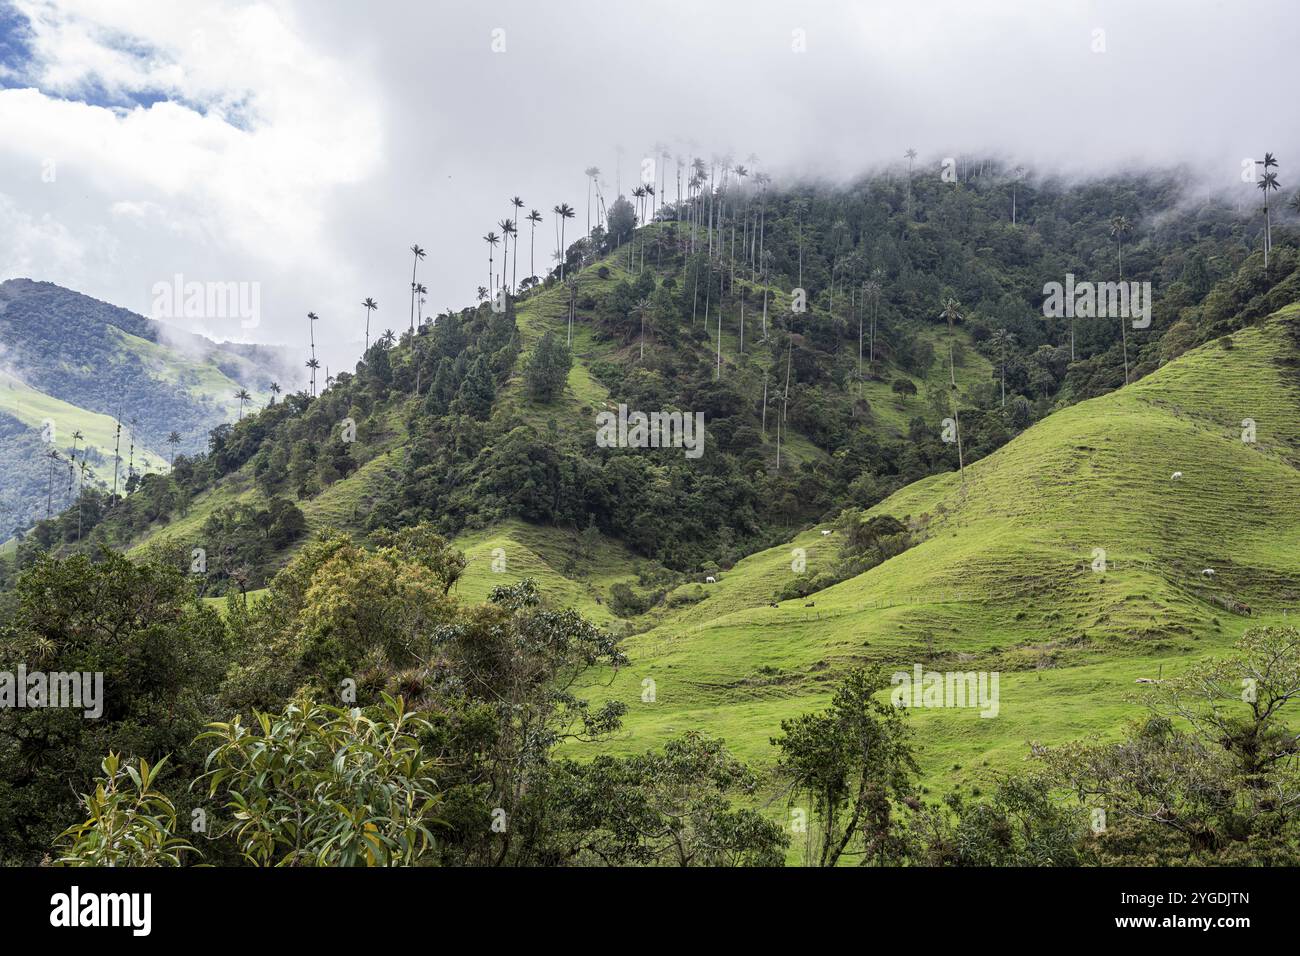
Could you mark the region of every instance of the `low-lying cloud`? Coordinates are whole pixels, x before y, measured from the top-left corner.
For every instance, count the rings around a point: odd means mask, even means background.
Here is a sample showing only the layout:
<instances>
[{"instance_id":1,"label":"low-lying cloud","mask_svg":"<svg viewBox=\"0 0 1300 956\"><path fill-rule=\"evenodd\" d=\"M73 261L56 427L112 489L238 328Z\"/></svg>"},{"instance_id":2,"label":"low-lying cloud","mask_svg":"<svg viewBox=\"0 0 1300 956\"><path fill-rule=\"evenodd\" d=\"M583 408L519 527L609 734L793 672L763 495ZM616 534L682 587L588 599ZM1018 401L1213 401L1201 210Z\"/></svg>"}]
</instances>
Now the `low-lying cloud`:
<instances>
[{"instance_id":1,"label":"low-lying cloud","mask_svg":"<svg viewBox=\"0 0 1300 956\"><path fill-rule=\"evenodd\" d=\"M0 279L22 274L61 283L147 314L154 285L179 273L206 282L260 282L262 319L255 328L198 322L190 326L219 337L306 343L308 311L316 311L319 352L339 368L359 352L365 295L380 300L373 327L400 330L408 323L411 242L428 250L419 278L430 289L425 312L467 305L487 276L482 235L510 214L514 194L546 216L537 236L538 272L551 261L551 206L568 201L578 212L570 237L586 228L586 166L600 166L607 198L632 187L643 159L665 148L676 156L730 154L777 177L847 178L917 149L921 168L957 154L998 156L1040 175L1086 176L1182 166L1203 187L1254 200L1240 178L1241 160L1276 152L1287 194L1300 147L1286 104L1296 81L1294 11L1278 0L1215 5L1153 2L729 3L504 2L497 4L242 2L98 4L87 0L13 0L0 79Z\"/></svg>"}]
</instances>

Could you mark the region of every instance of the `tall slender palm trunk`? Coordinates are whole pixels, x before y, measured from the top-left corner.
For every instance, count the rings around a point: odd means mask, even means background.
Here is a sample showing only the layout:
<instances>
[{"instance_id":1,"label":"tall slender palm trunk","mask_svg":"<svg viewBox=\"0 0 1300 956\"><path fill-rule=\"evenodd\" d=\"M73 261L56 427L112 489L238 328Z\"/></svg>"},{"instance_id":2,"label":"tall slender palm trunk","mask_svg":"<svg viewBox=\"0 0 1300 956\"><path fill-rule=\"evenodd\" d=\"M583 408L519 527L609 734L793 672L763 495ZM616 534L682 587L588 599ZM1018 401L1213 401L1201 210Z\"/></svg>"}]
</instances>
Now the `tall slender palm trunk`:
<instances>
[{"instance_id":1,"label":"tall slender palm trunk","mask_svg":"<svg viewBox=\"0 0 1300 956\"><path fill-rule=\"evenodd\" d=\"M413 268L411 282L410 322L412 332L414 329L415 300L416 294L415 290L416 286L416 273L419 257L413 254Z\"/></svg>"},{"instance_id":2,"label":"tall slender palm trunk","mask_svg":"<svg viewBox=\"0 0 1300 956\"><path fill-rule=\"evenodd\" d=\"M862 388L863 346L863 318L862 311L858 311L859 327L858 358L858 392L861 396ZM853 293L851 289L851 303Z\"/></svg>"},{"instance_id":3,"label":"tall slender palm trunk","mask_svg":"<svg viewBox=\"0 0 1300 956\"><path fill-rule=\"evenodd\" d=\"M1124 383L1126 386L1129 382L1129 365L1127 355L1127 342L1126 335L1128 319L1126 316L1121 316L1121 324L1122 346L1124 365ZM1123 280L1122 249L1122 236L1118 238L1118 256L1120 280L1122 286Z\"/></svg>"},{"instance_id":4,"label":"tall slender palm trunk","mask_svg":"<svg viewBox=\"0 0 1300 956\"><path fill-rule=\"evenodd\" d=\"M504 280L504 276L508 268L510 234L506 232L502 236L503 252L503 267L501 275L501 283L504 288L505 285Z\"/></svg>"},{"instance_id":5,"label":"tall slender palm trunk","mask_svg":"<svg viewBox=\"0 0 1300 956\"><path fill-rule=\"evenodd\" d=\"M725 273L720 267L720 296L717 325L717 368L716 377L720 382L721 376L721 357L723 310L723 281L725 277Z\"/></svg>"},{"instance_id":6,"label":"tall slender palm trunk","mask_svg":"<svg viewBox=\"0 0 1300 956\"><path fill-rule=\"evenodd\" d=\"M955 381L955 366L953 345L950 339L950 391L951 395L950 404L954 419L959 457L959 464L960 478L963 491L965 487L964 480L964 456L957 397L957 389Z\"/></svg>"}]
</instances>

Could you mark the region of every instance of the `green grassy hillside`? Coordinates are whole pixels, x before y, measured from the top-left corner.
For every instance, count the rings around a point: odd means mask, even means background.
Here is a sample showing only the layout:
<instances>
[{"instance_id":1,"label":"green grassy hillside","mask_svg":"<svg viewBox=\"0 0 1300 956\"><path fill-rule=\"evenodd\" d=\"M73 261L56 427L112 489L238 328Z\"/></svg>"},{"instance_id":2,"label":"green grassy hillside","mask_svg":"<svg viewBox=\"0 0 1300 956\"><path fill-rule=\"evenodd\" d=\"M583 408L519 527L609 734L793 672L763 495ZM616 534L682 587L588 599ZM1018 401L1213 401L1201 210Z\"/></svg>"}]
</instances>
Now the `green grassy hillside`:
<instances>
[{"instance_id":1,"label":"green grassy hillside","mask_svg":"<svg viewBox=\"0 0 1300 956\"><path fill-rule=\"evenodd\" d=\"M768 740L783 718L823 706L838 675L850 664L870 662L892 669L983 670L1001 672L999 714L986 720L970 709L914 711L926 777L933 784L978 783L986 770L1014 768L1032 740L1047 743L1114 733L1137 709L1138 679L1173 673L1196 657L1224 649L1252 622L1278 618L1300 605L1300 473L1300 387L1290 364L1299 352L1300 306L1253 328L1194 350L1131 387L1057 412L965 472L917 481L872 510L908 520L921 543L870 571L803 599L770 605L801 556L811 574L834 563L840 540L817 527L741 561L707 585L700 576L675 586L664 603L629 621L614 617L607 600L613 583L635 583L642 562L615 541L512 520L456 539L469 561L456 593L465 601L483 600L493 585L532 576L555 605L576 607L600 624L626 629L631 666L589 690L593 697L616 696L631 707L624 733L603 749L637 752L691 728L723 736L742 757L763 766L773 759ZM395 449L385 445L365 467L305 506L312 524L350 526L347 515L321 501L371 495ZM196 529L212 505L254 492L227 481L167 534ZM526 313L544 325L546 296L537 296ZM1244 418L1256 422L1255 443L1241 441ZM1105 571L1094 571L1098 548L1105 551ZM566 401L581 404L571 379ZM641 700L651 679L655 701Z\"/></svg>"},{"instance_id":2,"label":"green grassy hillside","mask_svg":"<svg viewBox=\"0 0 1300 956\"><path fill-rule=\"evenodd\" d=\"M983 766L1011 768L1026 755L1027 744L1109 734L1132 713L1136 679L1172 673L1192 658L1224 648L1251 622L1280 617L1300 604L1300 475L1296 468L1300 389L1293 370L1300 337L1300 307L1292 307L1257 327L1194 350L1131 387L1060 411L965 471L917 481L872 511L909 519L922 543L870 571L802 600L768 606L771 596L791 575L792 549L804 548L810 572L833 557L836 538L814 531L742 561L707 588L708 598L684 610L667 612L626 644L633 665L591 693L614 695L631 707L625 733L612 749L636 751L690 728L721 735L747 760L771 763L769 740L782 718L822 706L838 673L852 663L875 662L892 669L995 670L1002 673L1000 715L986 720L972 710L930 709L913 713L930 782L975 777ZM1242 442L1240 421L1255 420L1257 442ZM1106 571L1093 571L1096 549L1105 549ZM654 681L654 703L642 702L646 679ZM1225 605L1250 605L1253 617L1230 611Z\"/></svg>"},{"instance_id":3,"label":"green grassy hillside","mask_svg":"<svg viewBox=\"0 0 1300 956\"><path fill-rule=\"evenodd\" d=\"M110 416L90 411L39 391L8 372L0 369L0 394L3 398L3 410L28 427L39 431L47 420L55 423L55 444L61 449L71 448L73 432L80 431L85 439L77 443L79 449L88 447L108 459L113 457L116 428L115 420ZM137 469L153 471L164 470L167 466L167 460L162 453L138 444L135 450Z\"/></svg>"}]
</instances>

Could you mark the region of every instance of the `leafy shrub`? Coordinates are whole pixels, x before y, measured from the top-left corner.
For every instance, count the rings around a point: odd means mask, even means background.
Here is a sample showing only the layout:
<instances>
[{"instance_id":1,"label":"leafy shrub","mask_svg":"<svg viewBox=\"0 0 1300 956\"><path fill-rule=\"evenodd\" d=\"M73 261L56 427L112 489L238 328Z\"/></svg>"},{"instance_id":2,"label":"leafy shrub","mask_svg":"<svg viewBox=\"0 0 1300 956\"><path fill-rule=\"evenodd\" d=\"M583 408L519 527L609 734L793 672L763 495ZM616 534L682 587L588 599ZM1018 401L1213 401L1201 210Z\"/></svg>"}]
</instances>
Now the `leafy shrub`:
<instances>
[{"instance_id":1,"label":"leafy shrub","mask_svg":"<svg viewBox=\"0 0 1300 956\"><path fill-rule=\"evenodd\" d=\"M80 867L106 867L180 866L186 853L197 852L188 842L175 836L177 813L170 800L153 786L166 761L165 757L152 766L141 758L137 768L124 763L116 753L110 753L101 764L104 777L97 781L93 792L82 795L81 800L90 818L65 831L60 837L57 865Z\"/></svg>"},{"instance_id":2,"label":"leafy shrub","mask_svg":"<svg viewBox=\"0 0 1300 956\"><path fill-rule=\"evenodd\" d=\"M325 706L305 700L293 701L281 715L255 714L256 730L247 729L238 717L231 723L216 723L199 739L215 741L204 778L209 796L224 795L227 822L217 835L234 839L245 859L258 866L387 866L416 864L434 848L439 798L434 777L436 764L421 748L418 738L432 728L428 721L407 711L402 699L383 695L383 705L368 712Z\"/></svg>"}]
</instances>

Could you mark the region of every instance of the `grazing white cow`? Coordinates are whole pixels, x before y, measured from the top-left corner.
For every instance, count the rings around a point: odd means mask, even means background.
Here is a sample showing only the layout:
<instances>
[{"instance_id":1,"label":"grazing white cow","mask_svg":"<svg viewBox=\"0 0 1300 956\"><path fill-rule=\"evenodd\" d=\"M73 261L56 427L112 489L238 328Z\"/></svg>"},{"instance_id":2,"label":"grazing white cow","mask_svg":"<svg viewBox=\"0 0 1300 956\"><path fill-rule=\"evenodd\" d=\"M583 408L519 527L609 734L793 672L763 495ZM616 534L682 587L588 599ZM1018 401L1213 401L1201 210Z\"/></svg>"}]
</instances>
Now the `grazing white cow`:
<instances>
[{"instance_id":1,"label":"grazing white cow","mask_svg":"<svg viewBox=\"0 0 1300 956\"><path fill-rule=\"evenodd\" d=\"M1216 574L1215 570L1210 568L1202 569L1201 573L1203 576L1212 577Z\"/></svg>"},{"instance_id":2,"label":"grazing white cow","mask_svg":"<svg viewBox=\"0 0 1300 956\"><path fill-rule=\"evenodd\" d=\"M823 536L827 536L832 534L832 530L822 530L821 533Z\"/></svg>"},{"instance_id":3,"label":"grazing white cow","mask_svg":"<svg viewBox=\"0 0 1300 956\"><path fill-rule=\"evenodd\" d=\"M1171 480L1179 480L1183 477L1183 473L1180 471L1175 471L1171 476Z\"/></svg>"},{"instance_id":4,"label":"grazing white cow","mask_svg":"<svg viewBox=\"0 0 1300 956\"><path fill-rule=\"evenodd\" d=\"M706 583L713 584L711 583L716 583L716 578L713 576L706 576Z\"/></svg>"}]
</instances>

